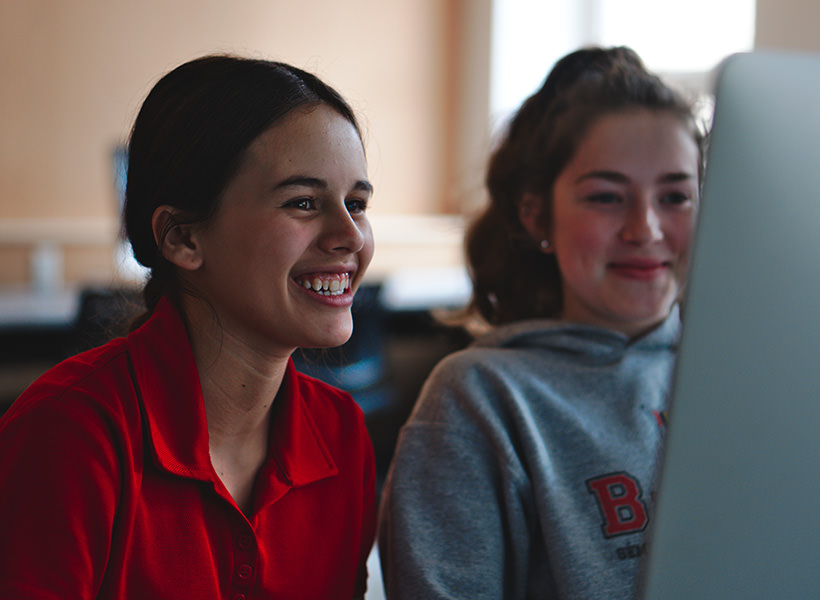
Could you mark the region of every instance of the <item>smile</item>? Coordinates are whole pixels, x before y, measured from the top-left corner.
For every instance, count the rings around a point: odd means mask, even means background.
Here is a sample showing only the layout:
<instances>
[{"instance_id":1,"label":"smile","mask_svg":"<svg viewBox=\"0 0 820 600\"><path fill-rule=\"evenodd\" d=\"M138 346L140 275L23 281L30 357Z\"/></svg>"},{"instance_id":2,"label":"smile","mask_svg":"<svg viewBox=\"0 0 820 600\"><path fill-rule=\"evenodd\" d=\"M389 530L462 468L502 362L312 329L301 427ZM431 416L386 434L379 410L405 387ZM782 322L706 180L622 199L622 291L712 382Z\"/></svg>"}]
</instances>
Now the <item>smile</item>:
<instances>
[{"instance_id":1,"label":"smile","mask_svg":"<svg viewBox=\"0 0 820 600\"><path fill-rule=\"evenodd\" d=\"M672 266L667 262L645 261L626 261L622 262L610 263L609 268L623 277L634 279L652 279L667 271Z\"/></svg>"},{"instance_id":2,"label":"smile","mask_svg":"<svg viewBox=\"0 0 820 600\"><path fill-rule=\"evenodd\" d=\"M343 295L350 287L350 273L342 273L340 274L314 274L306 277L298 278L297 282L306 289L323 296L336 296Z\"/></svg>"}]
</instances>

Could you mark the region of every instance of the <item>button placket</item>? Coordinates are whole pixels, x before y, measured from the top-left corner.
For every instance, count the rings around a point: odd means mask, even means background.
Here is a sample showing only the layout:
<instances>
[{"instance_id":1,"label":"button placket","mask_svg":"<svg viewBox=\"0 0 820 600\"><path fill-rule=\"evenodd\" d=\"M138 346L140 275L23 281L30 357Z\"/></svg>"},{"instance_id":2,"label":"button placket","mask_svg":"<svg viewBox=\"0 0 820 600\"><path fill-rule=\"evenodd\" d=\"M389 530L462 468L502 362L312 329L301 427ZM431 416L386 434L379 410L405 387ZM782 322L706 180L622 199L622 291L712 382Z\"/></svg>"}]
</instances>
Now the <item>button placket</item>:
<instances>
[{"instance_id":1,"label":"button placket","mask_svg":"<svg viewBox=\"0 0 820 600\"><path fill-rule=\"evenodd\" d=\"M255 545L253 536L249 534L240 534L237 539L237 549L244 551L251 551Z\"/></svg>"},{"instance_id":2,"label":"button placket","mask_svg":"<svg viewBox=\"0 0 820 600\"><path fill-rule=\"evenodd\" d=\"M248 580L252 576L254 571L253 567L249 564L245 563L240 565L237 569L236 574L239 579L244 580Z\"/></svg>"},{"instance_id":3,"label":"button placket","mask_svg":"<svg viewBox=\"0 0 820 600\"><path fill-rule=\"evenodd\" d=\"M256 539L252 529L248 527L236 532L234 536L234 567L231 587L236 593L231 600L245 600L255 581L258 569L258 549Z\"/></svg>"}]
</instances>

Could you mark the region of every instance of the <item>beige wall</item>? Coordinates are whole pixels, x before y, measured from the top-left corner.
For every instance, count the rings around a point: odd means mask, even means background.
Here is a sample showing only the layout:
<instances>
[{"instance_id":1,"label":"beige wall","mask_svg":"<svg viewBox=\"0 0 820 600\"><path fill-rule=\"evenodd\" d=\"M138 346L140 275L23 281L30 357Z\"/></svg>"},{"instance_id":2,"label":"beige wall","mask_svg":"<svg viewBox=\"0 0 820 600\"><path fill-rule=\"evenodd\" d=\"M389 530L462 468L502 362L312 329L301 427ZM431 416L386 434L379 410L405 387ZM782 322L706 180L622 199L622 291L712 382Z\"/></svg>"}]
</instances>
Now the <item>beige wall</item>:
<instances>
[{"instance_id":1,"label":"beige wall","mask_svg":"<svg viewBox=\"0 0 820 600\"><path fill-rule=\"evenodd\" d=\"M0 54L3 58L0 109L0 210L4 216L73 217L112 214L109 151L125 137L138 105L154 81L164 72L188 58L214 51L232 51L284 60L316 72L338 88L363 115L372 175L377 187L376 210L391 212L423 212L435 209L439 198L444 85L444 2L437 0L386 2L379 0L302 0L298 2L262 0L143 0L136 2L101 0L11 0L0 3Z\"/></svg>"},{"instance_id":2,"label":"beige wall","mask_svg":"<svg viewBox=\"0 0 820 600\"><path fill-rule=\"evenodd\" d=\"M448 29L458 25L458 8L464 0L231 0L141 0L135 3L116 0L5 0L0 3L0 227L0 285L19 280L28 270L28 259L20 249L27 241L52 236L66 243L65 267L67 280L105 277L117 224L110 152L125 139L142 98L162 73L186 60L205 53L225 51L282 60L315 72L344 94L361 116L372 179L376 189L372 215L427 214L458 206L453 197L453 147L453 81L455 49Z\"/></svg>"},{"instance_id":3,"label":"beige wall","mask_svg":"<svg viewBox=\"0 0 820 600\"><path fill-rule=\"evenodd\" d=\"M117 219L110 158L113 147L124 140L141 100L160 75L185 60L213 51L228 51L283 60L316 72L340 90L353 104L362 118L376 195L372 211L378 247L372 271L377 274L403 262L458 263L461 226L451 219L424 221L432 212L456 213L481 201L482 171L488 148L488 95L490 0L281 0L71 0L1 0L0 5L0 286L23 284L30 277L32 243L52 239L62 242L65 279L70 282L111 281ZM757 0L756 47L820 51L820 4L815 0Z\"/></svg>"},{"instance_id":4,"label":"beige wall","mask_svg":"<svg viewBox=\"0 0 820 600\"><path fill-rule=\"evenodd\" d=\"M755 46L760 49L778 49L816 52L820 51L820 2L816 0L757 0L756 29Z\"/></svg>"}]
</instances>

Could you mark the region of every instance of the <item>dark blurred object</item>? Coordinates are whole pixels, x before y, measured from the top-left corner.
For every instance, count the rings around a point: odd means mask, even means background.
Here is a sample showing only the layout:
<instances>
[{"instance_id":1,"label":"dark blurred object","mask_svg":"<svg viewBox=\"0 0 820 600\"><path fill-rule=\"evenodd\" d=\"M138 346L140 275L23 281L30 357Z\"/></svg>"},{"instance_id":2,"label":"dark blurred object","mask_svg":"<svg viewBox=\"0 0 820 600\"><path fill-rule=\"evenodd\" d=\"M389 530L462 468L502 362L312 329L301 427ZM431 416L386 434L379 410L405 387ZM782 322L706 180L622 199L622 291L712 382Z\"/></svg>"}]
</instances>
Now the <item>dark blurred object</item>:
<instances>
[{"instance_id":1,"label":"dark blurred object","mask_svg":"<svg viewBox=\"0 0 820 600\"><path fill-rule=\"evenodd\" d=\"M93 287L84 289L80 295L79 310L74 327L75 334L70 354L74 354L103 344L115 338L127 335L130 322L144 310L141 291L136 288L117 288Z\"/></svg>"},{"instance_id":2,"label":"dark blurred object","mask_svg":"<svg viewBox=\"0 0 820 600\"><path fill-rule=\"evenodd\" d=\"M75 330L72 321L62 324L17 324L0 327L0 414L38 377L49 368L67 356L75 338Z\"/></svg>"}]
</instances>

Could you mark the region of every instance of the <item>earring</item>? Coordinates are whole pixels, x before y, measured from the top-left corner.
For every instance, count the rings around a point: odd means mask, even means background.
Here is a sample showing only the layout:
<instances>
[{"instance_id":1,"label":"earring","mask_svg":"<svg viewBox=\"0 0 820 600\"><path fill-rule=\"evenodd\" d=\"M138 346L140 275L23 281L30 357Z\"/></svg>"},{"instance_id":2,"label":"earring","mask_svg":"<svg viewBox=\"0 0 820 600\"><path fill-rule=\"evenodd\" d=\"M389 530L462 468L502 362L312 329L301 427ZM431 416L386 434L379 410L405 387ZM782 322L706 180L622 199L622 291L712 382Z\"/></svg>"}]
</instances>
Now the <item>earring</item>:
<instances>
[{"instance_id":1,"label":"earring","mask_svg":"<svg viewBox=\"0 0 820 600\"><path fill-rule=\"evenodd\" d=\"M549 248L549 244L548 240L544 239L540 241L540 247L542 250L546 250Z\"/></svg>"}]
</instances>

